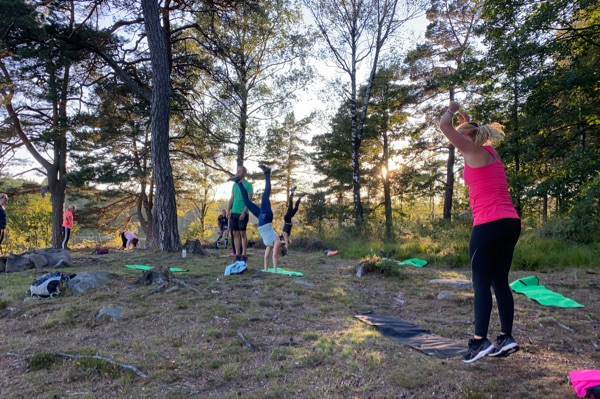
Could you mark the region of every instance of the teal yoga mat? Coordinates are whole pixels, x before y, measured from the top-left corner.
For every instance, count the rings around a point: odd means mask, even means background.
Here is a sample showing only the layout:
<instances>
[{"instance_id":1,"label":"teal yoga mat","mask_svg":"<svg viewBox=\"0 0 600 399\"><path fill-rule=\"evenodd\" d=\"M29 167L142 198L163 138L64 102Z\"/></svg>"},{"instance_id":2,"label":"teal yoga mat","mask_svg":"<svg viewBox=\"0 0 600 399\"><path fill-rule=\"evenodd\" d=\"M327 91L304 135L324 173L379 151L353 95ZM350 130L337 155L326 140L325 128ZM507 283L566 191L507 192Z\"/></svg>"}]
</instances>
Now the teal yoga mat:
<instances>
[{"instance_id":1,"label":"teal yoga mat","mask_svg":"<svg viewBox=\"0 0 600 399\"><path fill-rule=\"evenodd\" d=\"M150 270L154 268L153 266L141 265L125 265L125 268L134 269L144 270L145 271ZM173 267L168 269L172 272L186 272L190 270L188 269L183 269L179 268Z\"/></svg>"},{"instance_id":2,"label":"teal yoga mat","mask_svg":"<svg viewBox=\"0 0 600 399\"><path fill-rule=\"evenodd\" d=\"M394 260L389 258L383 258L383 260L389 262L394 263L400 266L411 265L409 266L420 267L418 268L423 267L428 263L426 260L423 260L415 258L408 259L401 262L401 261Z\"/></svg>"},{"instance_id":3,"label":"teal yoga mat","mask_svg":"<svg viewBox=\"0 0 600 399\"><path fill-rule=\"evenodd\" d=\"M277 268L275 271L272 267L267 270L261 269L263 272L267 272L277 274L281 274L290 276L301 277L303 276L303 273L294 271L290 271L282 269L283 268Z\"/></svg>"},{"instance_id":4,"label":"teal yoga mat","mask_svg":"<svg viewBox=\"0 0 600 399\"><path fill-rule=\"evenodd\" d=\"M584 306L571 299L567 298L562 295L547 289L545 286L539 285L539 279L535 276L530 276L515 281L509 285L514 292L523 294L529 298L536 301L544 306L548 306L566 308L579 308Z\"/></svg>"}]
</instances>

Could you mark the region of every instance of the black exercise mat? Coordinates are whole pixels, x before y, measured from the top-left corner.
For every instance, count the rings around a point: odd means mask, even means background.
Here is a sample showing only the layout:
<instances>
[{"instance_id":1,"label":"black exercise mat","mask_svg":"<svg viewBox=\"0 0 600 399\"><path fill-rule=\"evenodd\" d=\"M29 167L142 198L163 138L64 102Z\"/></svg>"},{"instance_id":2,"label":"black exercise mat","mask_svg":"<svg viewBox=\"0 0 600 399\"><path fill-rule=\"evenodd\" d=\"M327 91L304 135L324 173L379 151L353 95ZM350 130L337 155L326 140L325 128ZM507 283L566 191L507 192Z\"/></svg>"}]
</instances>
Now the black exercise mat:
<instances>
[{"instance_id":1,"label":"black exercise mat","mask_svg":"<svg viewBox=\"0 0 600 399\"><path fill-rule=\"evenodd\" d=\"M432 334L430 330L423 329L417 325L392 317L369 312L364 313L359 313L353 317L363 322L379 328L382 334L434 357L444 359L455 357L466 353L466 343L459 343L453 340Z\"/></svg>"}]
</instances>

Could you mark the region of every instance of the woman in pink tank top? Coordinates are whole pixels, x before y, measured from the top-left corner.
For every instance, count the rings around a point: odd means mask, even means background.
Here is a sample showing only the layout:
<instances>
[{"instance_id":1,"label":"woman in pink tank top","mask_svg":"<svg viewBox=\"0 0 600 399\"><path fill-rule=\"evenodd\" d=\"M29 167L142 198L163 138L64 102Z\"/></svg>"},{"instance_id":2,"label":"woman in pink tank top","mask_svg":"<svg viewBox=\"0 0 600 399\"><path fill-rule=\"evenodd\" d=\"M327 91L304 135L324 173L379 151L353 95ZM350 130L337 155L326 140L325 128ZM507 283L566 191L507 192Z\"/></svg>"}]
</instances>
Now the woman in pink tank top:
<instances>
[{"instance_id":1,"label":"woman in pink tank top","mask_svg":"<svg viewBox=\"0 0 600 399\"><path fill-rule=\"evenodd\" d=\"M504 138L503 126L497 123L482 125L471 121L469 115L460 109L460 104L451 100L448 107L440 120L440 128L443 133L464 157L464 179L469 189L469 199L474 220L469 245L469 251L474 291L474 308L475 330L473 338L469 340L467 353L463 357L464 363L471 363L485 356L504 356L518 351L519 347L512 336L514 313L514 302L508 279L514 251L521 229L520 219L510 199L504 166L499 156L491 145L493 141ZM500 333L495 343L491 343L487 337L493 301L491 291L492 287L496 298L500 320ZM454 117L457 113L460 124L455 128L453 124Z\"/></svg>"}]
</instances>

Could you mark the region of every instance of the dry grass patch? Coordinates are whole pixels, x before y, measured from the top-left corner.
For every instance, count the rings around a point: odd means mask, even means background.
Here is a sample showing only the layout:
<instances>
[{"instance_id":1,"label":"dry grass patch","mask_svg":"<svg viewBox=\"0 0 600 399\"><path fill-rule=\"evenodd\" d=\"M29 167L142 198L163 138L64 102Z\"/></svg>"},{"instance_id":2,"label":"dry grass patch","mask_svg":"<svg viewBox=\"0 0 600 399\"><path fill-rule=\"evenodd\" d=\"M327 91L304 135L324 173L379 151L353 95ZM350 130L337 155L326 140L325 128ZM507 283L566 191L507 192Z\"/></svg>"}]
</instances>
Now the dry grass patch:
<instances>
[{"instance_id":1,"label":"dry grass patch","mask_svg":"<svg viewBox=\"0 0 600 399\"><path fill-rule=\"evenodd\" d=\"M599 275L576 269L539 276L543 284L587 306L582 309L545 308L521 295L515 295L516 310L515 335L523 351L504 359L484 359L468 366L456 359L438 360L382 336L378 330L354 319L355 312L372 311L412 322L443 336L466 342L472 331L472 303L470 291L457 290L457 299L437 300L437 293L451 288L428 283L435 278L470 278L470 271L430 265L424 268L403 267L390 274L373 273L360 278L355 276L356 261L326 257L319 251L301 253L293 251L282 259L282 268L304 272L302 279L259 272L263 253L251 249L248 272L238 276L223 277L224 267L232 261L221 251L211 250L211 258L139 251L94 256L73 252L76 266L71 272L106 269L115 276L109 289L74 297L66 289L58 299L24 302L24 292L39 273L32 271L0 276L0 350L4 357L0 365L0 389L5 397L147 398L421 398L508 398L575 397L566 377L571 369L595 368L599 364L598 293ZM180 286L152 294L154 287L134 285L142 271L124 269L125 263L189 269L188 273L175 273L197 291ZM58 352L101 356L136 367L148 376L144 379L121 368L94 361L56 358ZM111 305L123 308L123 319L116 321L94 319L98 310ZM497 313L492 314L491 339L498 331ZM532 273L514 272L511 279L524 277Z\"/></svg>"}]
</instances>

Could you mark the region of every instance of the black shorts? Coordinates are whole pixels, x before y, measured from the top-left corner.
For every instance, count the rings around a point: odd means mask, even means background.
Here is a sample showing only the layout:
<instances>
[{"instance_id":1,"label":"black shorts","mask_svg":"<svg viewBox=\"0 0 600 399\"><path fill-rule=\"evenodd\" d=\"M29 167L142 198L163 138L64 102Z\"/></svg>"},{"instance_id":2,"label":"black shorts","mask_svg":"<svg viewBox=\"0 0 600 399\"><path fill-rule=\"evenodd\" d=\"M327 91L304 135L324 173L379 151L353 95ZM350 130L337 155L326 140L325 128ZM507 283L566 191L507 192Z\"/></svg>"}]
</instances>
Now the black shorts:
<instances>
[{"instance_id":1,"label":"black shorts","mask_svg":"<svg viewBox=\"0 0 600 399\"><path fill-rule=\"evenodd\" d=\"M246 231L247 226L249 218L249 214L246 214L243 220L240 220L240 218L241 214L232 213L231 216L230 222L230 226L232 231Z\"/></svg>"}]
</instances>

